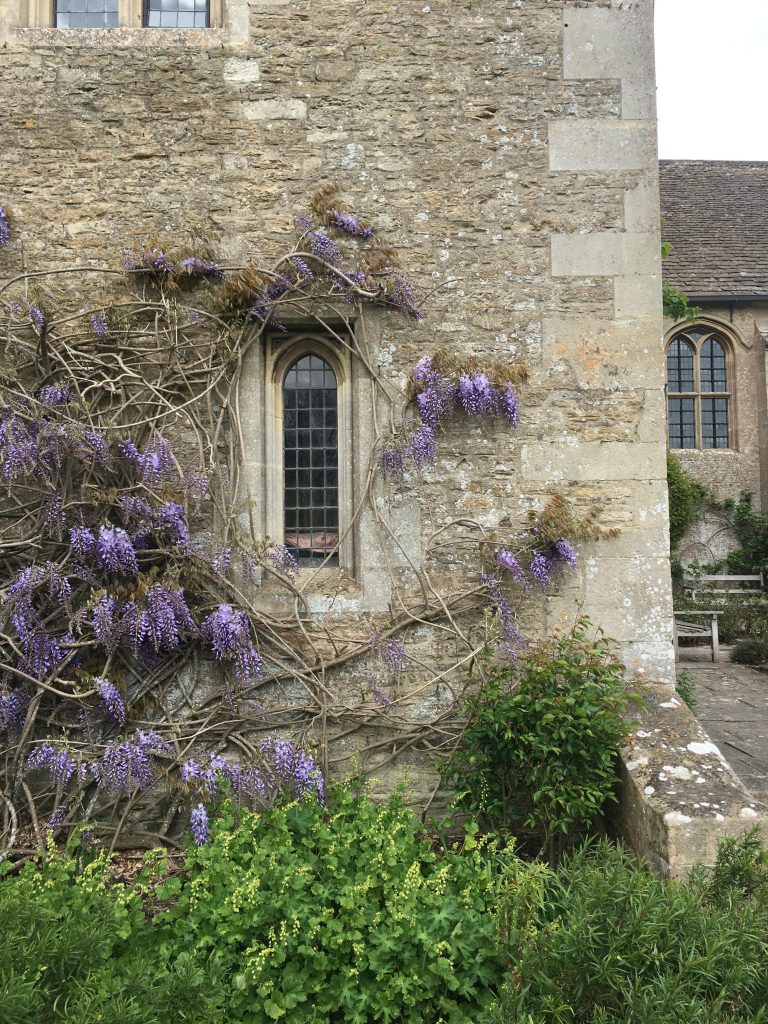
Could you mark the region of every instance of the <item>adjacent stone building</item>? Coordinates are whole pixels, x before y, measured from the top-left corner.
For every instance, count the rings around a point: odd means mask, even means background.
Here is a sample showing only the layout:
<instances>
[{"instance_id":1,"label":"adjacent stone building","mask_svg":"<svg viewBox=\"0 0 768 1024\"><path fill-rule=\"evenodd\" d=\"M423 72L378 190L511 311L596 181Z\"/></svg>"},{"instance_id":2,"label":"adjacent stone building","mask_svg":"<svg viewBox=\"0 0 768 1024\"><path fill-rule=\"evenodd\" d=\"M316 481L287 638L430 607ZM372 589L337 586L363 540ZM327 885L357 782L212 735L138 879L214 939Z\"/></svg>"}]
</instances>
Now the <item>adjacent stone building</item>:
<instances>
[{"instance_id":1,"label":"adjacent stone building","mask_svg":"<svg viewBox=\"0 0 768 1024\"><path fill-rule=\"evenodd\" d=\"M744 491L752 495L755 510L766 510L768 499L768 445L766 387L766 339L768 335L768 271L765 260L768 234L768 164L755 162L702 161L660 161L660 176L663 237L672 247L664 266L664 277L683 291L700 312L694 323L665 323L670 448L688 471L720 499L738 499ZM680 547L683 561L713 562L721 558L734 543L726 515L708 512Z\"/></svg>"}]
</instances>

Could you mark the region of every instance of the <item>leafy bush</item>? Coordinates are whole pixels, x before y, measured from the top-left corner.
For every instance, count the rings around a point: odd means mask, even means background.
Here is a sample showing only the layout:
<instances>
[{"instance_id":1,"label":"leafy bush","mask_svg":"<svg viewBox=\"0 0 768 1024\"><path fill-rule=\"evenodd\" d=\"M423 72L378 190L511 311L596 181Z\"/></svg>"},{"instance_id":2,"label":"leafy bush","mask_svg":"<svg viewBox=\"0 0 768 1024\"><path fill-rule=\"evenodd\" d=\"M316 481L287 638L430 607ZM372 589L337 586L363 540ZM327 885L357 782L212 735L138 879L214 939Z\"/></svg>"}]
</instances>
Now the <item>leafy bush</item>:
<instances>
[{"instance_id":1,"label":"leafy bush","mask_svg":"<svg viewBox=\"0 0 768 1024\"><path fill-rule=\"evenodd\" d=\"M695 714L697 703L694 693L693 683L687 670L683 670L678 676L676 682L677 693L686 706Z\"/></svg>"},{"instance_id":2,"label":"leafy bush","mask_svg":"<svg viewBox=\"0 0 768 1024\"><path fill-rule=\"evenodd\" d=\"M734 508L733 526L741 546L738 550L729 554L726 560L727 571L734 574L754 574L762 572L768 575L768 518L754 512L751 494L744 492Z\"/></svg>"},{"instance_id":3,"label":"leafy bush","mask_svg":"<svg viewBox=\"0 0 768 1024\"><path fill-rule=\"evenodd\" d=\"M672 550L676 547L696 520L699 510L706 495L706 489L691 477L683 468L678 460L668 452L667 459L667 478L669 498L670 542Z\"/></svg>"},{"instance_id":4,"label":"leafy bush","mask_svg":"<svg viewBox=\"0 0 768 1024\"><path fill-rule=\"evenodd\" d=\"M624 666L616 659L612 643L600 635L590 639L590 624L584 618L570 632L543 645L511 667L498 667L467 705L468 723L461 743L446 765L446 774L456 790L458 805L481 816L493 827L504 829L521 820L542 832L547 838L593 822L607 800L614 799L615 760L618 747L631 725L622 717L632 697L626 692L623 679Z\"/></svg>"},{"instance_id":5,"label":"leafy bush","mask_svg":"<svg viewBox=\"0 0 768 1024\"><path fill-rule=\"evenodd\" d=\"M221 1020L209 990L207 972L196 966L190 956L176 961L171 970L155 956L147 958L137 950L145 945L150 931L143 914L140 894L112 881L108 862L102 857L84 866L76 856L76 843L61 857L51 848L41 867L28 863L15 875L0 876L0 1024L37 1024L57 1022L88 1024L98 1021L118 1021L122 1024L164 1024L168 1021L213 1024Z\"/></svg>"},{"instance_id":6,"label":"leafy bush","mask_svg":"<svg viewBox=\"0 0 768 1024\"><path fill-rule=\"evenodd\" d=\"M751 665L757 665L768 662L768 641L760 639L755 638L743 640L736 645L731 652L731 661L738 664Z\"/></svg>"},{"instance_id":7,"label":"leafy bush","mask_svg":"<svg viewBox=\"0 0 768 1024\"><path fill-rule=\"evenodd\" d=\"M509 961L509 973L499 1000L485 1020L503 1024L689 1024L762 1024L768 1017L768 870L765 851L754 833L741 840L725 840L714 873L696 871L687 882L665 883L645 867L636 868L622 851L606 843L580 852L554 872L541 865L512 864L502 905L502 934Z\"/></svg>"},{"instance_id":8,"label":"leafy bush","mask_svg":"<svg viewBox=\"0 0 768 1024\"><path fill-rule=\"evenodd\" d=\"M491 1001L500 972L494 911L499 889L498 854L469 838L463 852L436 853L399 796L380 806L342 787L328 810L313 802L288 804L259 815L226 806L221 820L213 826L209 843L189 854L183 880L170 882L158 895L176 902L156 923L162 959L185 955L210 961L227 991L226 1021L262 1024L277 1020L290 1024L371 1024L475 1021L478 1009Z\"/></svg>"}]
</instances>

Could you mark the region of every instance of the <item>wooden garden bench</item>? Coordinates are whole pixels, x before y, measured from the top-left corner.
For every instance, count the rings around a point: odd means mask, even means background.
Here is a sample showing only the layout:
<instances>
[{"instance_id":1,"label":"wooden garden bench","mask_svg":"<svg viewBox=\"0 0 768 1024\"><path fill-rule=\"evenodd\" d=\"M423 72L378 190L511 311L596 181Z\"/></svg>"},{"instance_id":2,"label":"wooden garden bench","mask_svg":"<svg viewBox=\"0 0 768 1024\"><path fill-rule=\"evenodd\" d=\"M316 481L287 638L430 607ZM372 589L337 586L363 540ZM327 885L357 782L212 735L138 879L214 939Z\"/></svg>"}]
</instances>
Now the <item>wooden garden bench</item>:
<instances>
[{"instance_id":1,"label":"wooden garden bench","mask_svg":"<svg viewBox=\"0 0 768 1024\"><path fill-rule=\"evenodd\" d=\"M695 601L697 590L705 590L709 593L716 594L747 594L761 592L764 588L764 578L762 573L750 575L728 575L708 574L700 575L686 573L683 578L684 590L690 594Z\"/></svg>"},{"instance_id":2,"label":"wooden garden bench","mask_svg":"<svg viewBox=\"0 0 768 1024\"><path fill-rule=\"evenodd\" d=\"M673 639L675 659L678 660L678 638L710 638L710 643L713 663L719 659L719 640L718 617L723 612L717 611L686 610L673 613ZM691 622L687 620L697 617L704 617L705 623Z\"/></svg>"}]
</instances>

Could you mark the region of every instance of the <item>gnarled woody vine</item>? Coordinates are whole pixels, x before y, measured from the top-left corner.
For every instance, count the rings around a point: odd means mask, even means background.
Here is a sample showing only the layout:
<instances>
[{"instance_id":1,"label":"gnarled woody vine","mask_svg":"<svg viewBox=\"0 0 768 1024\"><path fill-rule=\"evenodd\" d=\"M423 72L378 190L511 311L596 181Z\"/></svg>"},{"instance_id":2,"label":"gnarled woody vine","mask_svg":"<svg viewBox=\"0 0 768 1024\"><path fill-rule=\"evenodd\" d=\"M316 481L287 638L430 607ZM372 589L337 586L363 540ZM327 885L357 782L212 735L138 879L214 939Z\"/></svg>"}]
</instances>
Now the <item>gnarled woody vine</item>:
<instances>
[{"instance_id":1,"label":"gnarled woody vine","mask_svg":"<svg viewBox=\"0 0 768 1024\"><path fill-rule=\"evenodd\" d=\"M206 841L209 802L225 787L252 804L268 803L281 790L322 800L324 774L341 758L328 744L374 728L382 764L409 746L443 753L457 740L467 669L490 644L513 657L522 645L513 599L547 586L575 559L571 539L598 534L593 515L577 522L564 499L558 496L521 537L491 538L477 523L462 519L460 535L477 568L463 586L445 593L428 572L430 550L447 528L433 530L421 561L393 580L392 615L363 627L311 613L307 597L315 586L316 570L301 570L284 547L246 528L239 411L244 355L287 314L310 322L363 363L390 413L385 427L377 423L364 492L371 503L377 487L418 487L419 473L434 463L441 436L460 415L485 419L490 430L514 429L519 414L516 387L527 378L522 365L462 363L441 352L423 357L412 371L407 401L373 364L361 314L367 303L383 304L417 320L421 315L413 284L390 248L343 206L336 188L317 194L310 215L298 218L295 242L272 266L221 267L207 244L171 249L158 240L125 254L123 269L81 268L18 276L3 285L4 355L0 380L0 550L0 735L4 739L2 849L20 851L39 844L45 827L62 833L83 820L112 845L171 842L189 818L196 842ZM437 673L408 650L408 633L427 626L454 640L456 656ZM447 697L429 717L408 715L407 674L425 688L439 676ZM366 689L357 696L336 685L334 671L358 659L368 664ZM265 582L284 599L268 608L257 598ZM376 504L376 524L396 546L396 532ZM0 245L13 243L7 213L0 209Z\"/></svg>"}]
</instances>

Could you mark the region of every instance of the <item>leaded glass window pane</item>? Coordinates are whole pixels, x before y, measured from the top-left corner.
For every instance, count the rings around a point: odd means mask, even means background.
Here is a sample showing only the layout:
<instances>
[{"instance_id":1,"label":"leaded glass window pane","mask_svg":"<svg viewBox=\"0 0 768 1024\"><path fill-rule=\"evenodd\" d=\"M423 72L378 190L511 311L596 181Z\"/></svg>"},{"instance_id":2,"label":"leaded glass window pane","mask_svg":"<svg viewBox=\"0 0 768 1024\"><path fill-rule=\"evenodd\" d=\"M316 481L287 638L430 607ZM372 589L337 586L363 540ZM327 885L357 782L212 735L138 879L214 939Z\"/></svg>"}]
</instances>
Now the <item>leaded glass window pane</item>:
<instances>
[{"instance_id":1,"label":"leaded glass window pane","mask_svg":"<svg viewBox=\"0 0 768 1024\"><path fill-rule=\"evenodd\" d=\"M701 389L702 393L711 392L723 392L727 390L726 379L726 360L724 348L721 343L713 338L709 338L703 345L701 349Z\"/></svg>"},{"instance_id":2,"label":"leaded glass window pane","mask_svg":"<svg viewBox=\"0 0 768 1024\"><path fill-rule=\"evenodd\" d=\"M146 0L145 17L146 27L177 28L204 28L209 26L208 0Z\"/></svg>"},{"instance_id":3,"label":"leaded glass window pane","mask_svg":"<svg viewBox=\"0 0 768 1024\"><path fill-rule=\"evenodd\" d=\"M694 357L692 348L682 339L677 338L670 345L667 351L667 368L668 390L672 392L692 392L694 388Z\"/></svg>"},{"instance_id":4,"label":"leaded glass window pane","mask_svg":"<svg viewBox=\"0 0 768 1024\"><path fill-rule=\"evenodd\" d=\"M118 27L118 0L55 0L54 23L56 28L65 29L88 28L113 28Z\"/></svg>"},{"instance_id":5,"label":"leaded glass window pane","mask_svg":"<svg viewBox=\"0 0 768 1024\"><path fill-rule=\"evenodd\" d=\"M702 448L728 448L728 402L727 398L701 398L702 431Z\"/></svg>"},{"instance_id":6,"label":"leaded glass window pane","mask_svg":"<svg viewBox=\"0 0 768 1024\"><path fill-rule=\"evenodd\" d=\"M311 354L299 358L289 369L283 383L284 485L285 546L305 566L338 564L339 523L338 512L338 437L337 382L334 372L327 362L317 355Z\"/></svg>"},{"instance_id":7,"label":"leaded glass window pane","mask_svg":"<svg viewBox=\"0 0 768 1024\"><path fill-rule=\"evenodd\" d=\"M695 418L695 398L669 398L668 403L668 416L669 446L674 449L696 448Z\"/></svg>"}]
</instances>

